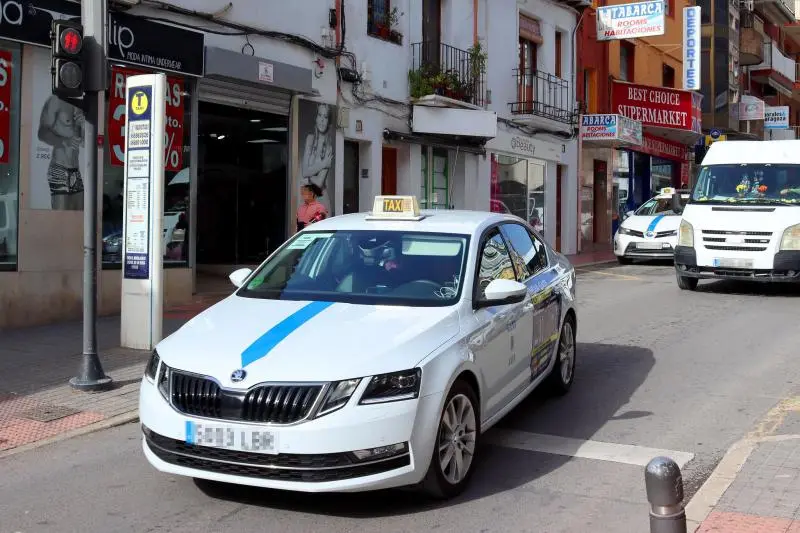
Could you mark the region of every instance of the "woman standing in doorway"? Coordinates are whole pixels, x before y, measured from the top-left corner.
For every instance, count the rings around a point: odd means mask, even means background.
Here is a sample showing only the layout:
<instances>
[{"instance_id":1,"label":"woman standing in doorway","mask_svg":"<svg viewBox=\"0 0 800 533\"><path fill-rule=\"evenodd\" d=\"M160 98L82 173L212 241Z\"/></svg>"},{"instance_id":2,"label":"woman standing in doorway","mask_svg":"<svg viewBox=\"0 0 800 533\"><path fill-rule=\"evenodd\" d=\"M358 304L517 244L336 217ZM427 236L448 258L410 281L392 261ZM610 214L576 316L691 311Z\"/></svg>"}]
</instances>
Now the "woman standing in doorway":
<instances>
[{"instance_id":1,"label":"woman standing in doorway","mask_svg":"<svg viewBox=\"0 0 800 533\"><path fill-rule=\"evenodd\" d=\"M312 183L311 184L303 185L301 189L301 193L303 200L303 204L298 208L297 219L297 231L300 231L308 225L327 218L328 214L327 210L323 204L318 201L322 193L321 189L316 185Z\"/></svg>"},{"instance_id":2,"label":"woman standing in doorway","mask_svg":"<svg viewBox=\"0 0 800 533\"><path fill-rule=\"evenodd\" d=\"M320 197L327 192L327 178L332 166L335 146L331 133L331 109L329 105L324 103L318 103L314 131L308 134L305 141L303 161L303 179L306 184L315 184L321 191Z\"/></svg>"}]
</instances>

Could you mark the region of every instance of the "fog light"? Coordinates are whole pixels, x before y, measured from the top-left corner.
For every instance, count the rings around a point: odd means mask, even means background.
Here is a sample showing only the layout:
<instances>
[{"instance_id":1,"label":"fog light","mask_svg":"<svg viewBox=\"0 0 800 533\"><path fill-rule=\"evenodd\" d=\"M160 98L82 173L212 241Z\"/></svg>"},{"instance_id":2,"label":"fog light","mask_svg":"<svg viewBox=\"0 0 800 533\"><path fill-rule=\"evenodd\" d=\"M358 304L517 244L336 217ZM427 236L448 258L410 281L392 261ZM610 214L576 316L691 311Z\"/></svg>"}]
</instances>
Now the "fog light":
<instances>
[{"instance_id":1,"label":"fog light","mask_svg":"<svg viewBox=\"0 0 800 533\"><path fill-rule=\"evenodd\" d=\"M352 452L359 461L375 460L403 454L408 451L408 446L406 442L366 449L358 450Z\"/></svg>"}]
</instances>

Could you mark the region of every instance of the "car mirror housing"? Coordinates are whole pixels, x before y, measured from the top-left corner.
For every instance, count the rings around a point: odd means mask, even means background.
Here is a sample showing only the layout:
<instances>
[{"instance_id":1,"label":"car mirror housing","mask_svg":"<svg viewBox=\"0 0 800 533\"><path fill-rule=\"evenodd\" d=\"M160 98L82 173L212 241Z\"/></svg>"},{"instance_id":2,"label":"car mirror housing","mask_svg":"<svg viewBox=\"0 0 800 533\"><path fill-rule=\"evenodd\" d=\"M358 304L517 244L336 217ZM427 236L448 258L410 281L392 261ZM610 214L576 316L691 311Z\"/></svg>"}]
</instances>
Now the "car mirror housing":
<instances>
[{"instance_id":1,"label":"car mirror housing","mask_svg":"<svg viewBox=\"0 0 800 533\"><path fill-rule=\"evenodd\" d=\"M526 285L515 280L503 279L495 279L488 284L484 292L485 296L477 303L479 307L487 307L492 306L505 305L522 302L526 297L528 292Z\"/></svg>"},{"instance_id":2,"label":"car mirror housing","mask_svg":"<svg viewBox=\"0 0 800 533\"><path fill-rule=\"evenodd\" d=\"M242 287L245 281L250 275L252 272L252 270L248 268L242 268L235 271L229 275L229 278L235 287L240 288Z\"/></svg>"}]
</instances>

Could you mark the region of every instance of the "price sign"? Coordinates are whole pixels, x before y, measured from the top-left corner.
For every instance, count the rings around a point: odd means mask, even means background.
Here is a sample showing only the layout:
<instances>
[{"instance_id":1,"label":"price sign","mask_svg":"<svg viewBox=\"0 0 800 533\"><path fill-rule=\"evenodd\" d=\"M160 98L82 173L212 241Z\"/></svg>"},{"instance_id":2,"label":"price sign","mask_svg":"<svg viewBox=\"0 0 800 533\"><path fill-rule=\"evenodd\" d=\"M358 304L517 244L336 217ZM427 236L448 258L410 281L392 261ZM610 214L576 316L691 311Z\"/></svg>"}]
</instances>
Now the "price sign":
<instances>
[{"instance_id":1,"label":"price sign","mask_svg":"<svg viewBox=\"0 0 800 533\"><path fill-rule=\"evenodd\" d=\"M165 172L177 172L183 168L184 110L184 80L177 77L167 77L165 100L166 106L164 150ZM111 164L115 166L124 166L126 129L125 118L125 84L128 77L134 75L145 74L145 72L134 69L114 66L112 70L112 85L109 97L108 124L108 132L110 159Z\"/></svg>"},{"instance_id":2,"label":"price sign","mask_svg":"<svg viewBox=\"0 0 800 533\"><path fill-rule=\"evenodd\" d=\"M0 49L0 163L5 164L9 162L8 150L10 141L10 111L12 104L11 100L12 96L12 52L8 50L4 50Z\"/></svg>"}]
</instances>

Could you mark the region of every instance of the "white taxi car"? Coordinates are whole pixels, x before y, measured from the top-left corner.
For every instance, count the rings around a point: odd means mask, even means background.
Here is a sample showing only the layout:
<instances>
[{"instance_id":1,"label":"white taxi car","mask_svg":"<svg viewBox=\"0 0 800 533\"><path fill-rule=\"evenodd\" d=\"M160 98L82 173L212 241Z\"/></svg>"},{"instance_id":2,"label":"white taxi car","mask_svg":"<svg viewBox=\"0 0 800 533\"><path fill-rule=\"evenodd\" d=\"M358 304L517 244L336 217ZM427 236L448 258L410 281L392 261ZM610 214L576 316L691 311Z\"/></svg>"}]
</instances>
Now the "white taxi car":
<instances>
[{"instance_id":1,"label":"white taxi car","mask_svg":"<svg viewBox=\"0 0 800 533\"><path fill-rule=\"evenodd\" d=\"M677 189L671 188L663 188L659 194L646 202L623 220L614 237L614 252L620 264L629 264L635 259L673 259L678 237L677 232L681 219L680 214L673 211L672 199ZM688 198L690 194L679 191L684 203Z\"/></svg>"},{"instance_id":2,"label":"white taxi car","mask_svg":"<svg viewBox=\"0 0 800 533\"><path fill-rule=\"evenodd\" d=\"M202 313L157 345L141 383L140 410L144 453L149 463L162 472L231 483L308 492L349 492L405 486L419 487L435 497L450 497L464 490L475 467L481 435L541 384L558 394L566 393L573 383L576 357L575 271L565 257L548 247L524 221L511 215L464 211L420 211L415 197L377 197L373 212L340 216L315 223L291 238L254 271L238 270L230 276L238 289L230 296Z\"/></svg>"}]
</instances>

